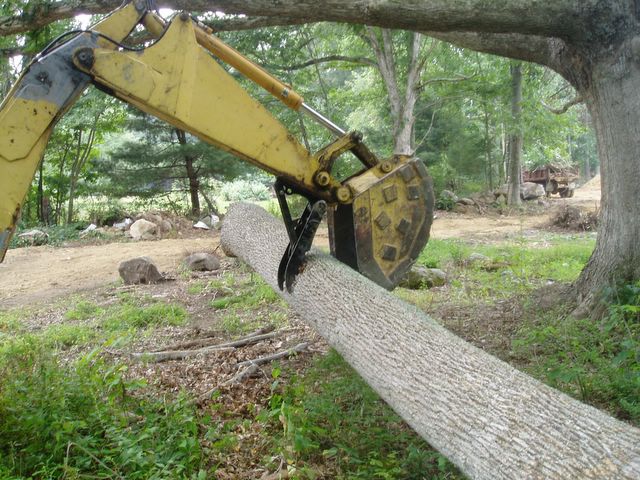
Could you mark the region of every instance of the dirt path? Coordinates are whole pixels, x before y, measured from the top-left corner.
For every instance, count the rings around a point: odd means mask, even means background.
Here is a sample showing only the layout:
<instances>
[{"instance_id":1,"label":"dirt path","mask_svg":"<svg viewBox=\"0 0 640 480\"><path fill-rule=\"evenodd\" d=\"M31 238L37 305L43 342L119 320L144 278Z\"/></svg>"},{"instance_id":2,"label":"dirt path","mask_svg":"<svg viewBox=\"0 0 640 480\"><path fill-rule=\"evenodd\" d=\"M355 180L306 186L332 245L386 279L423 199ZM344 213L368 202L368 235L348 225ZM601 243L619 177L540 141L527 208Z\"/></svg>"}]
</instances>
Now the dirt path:
<instances>
[{"instance_id":1,"label":"dirt path","mask_svg":"<svg viewBox=\"0 0 640 480\"><path fill-rule=\"evenodd\" d=\"M81 246L58 248L48 246L13 249L8 252L5 260L0 266L0 309L38 303L77 292L94 288L116 281L119 277L117 269L121 261L140 256L150 256L160 270L174 274L184 256L197 251L211 251L219 245L219 235L209 237L190 239L168 239L156 241L117 243L103 245Z\"/></svg>"},{"instance_id":2,"label":"dirt path","mask_svg":"<svg viewBox=\"0 0 640 480\"><path fill-rule=\"evenodd\" d=\"M0 264L0 309L38 303L107 284L118 279L117 265L123 260L144 255L151 257L161 270L175 274L181 260L188 254L197 251L211 251L219 245L218 233L203 238L187 239L170 239L148 242L111 243L106 245L59 248L44 246L10 250L4 263ZM441 213L433 223L431 237L437 239L459 238L464 239L486 239L499 240L525 232L544 228L555 208L567 203L591 209L598 208L600 200L600 177L596 177L575 192L575 196L570 199L550 198L551 206L543 216L516 215L510 216L484 216ZM328 248L328 236L326 231L318 231L316 245Z\"/></svg>"}]
</instances>

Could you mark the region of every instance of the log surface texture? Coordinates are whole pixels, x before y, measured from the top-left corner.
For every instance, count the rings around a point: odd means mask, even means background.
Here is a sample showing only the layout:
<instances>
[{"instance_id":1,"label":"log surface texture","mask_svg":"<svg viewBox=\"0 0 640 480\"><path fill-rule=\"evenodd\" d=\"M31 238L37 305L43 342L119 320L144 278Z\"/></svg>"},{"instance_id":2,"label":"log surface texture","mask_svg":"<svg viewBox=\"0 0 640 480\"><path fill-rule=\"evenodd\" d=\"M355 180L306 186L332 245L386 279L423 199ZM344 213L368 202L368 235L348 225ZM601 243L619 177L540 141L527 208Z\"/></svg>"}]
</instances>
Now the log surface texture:
<instances>
[{"instance_id":1,"label":"log surface texture","mask_svg":"<svg viewBox=\"0 0 640 480\"><path fill-rule=\"evenodd\" d=\"M282 294L294 311L315 328L406 422L421 436L473 479L640 479L640 430L547 386L459 338L419 311L326 254L314 252L296 282L293 294ZM252 266L277 292L276 272L287 243L287 236L282 222L257 206L243 203L232 206L222 228L222 245Z\"/></svg>"}]
</instances>

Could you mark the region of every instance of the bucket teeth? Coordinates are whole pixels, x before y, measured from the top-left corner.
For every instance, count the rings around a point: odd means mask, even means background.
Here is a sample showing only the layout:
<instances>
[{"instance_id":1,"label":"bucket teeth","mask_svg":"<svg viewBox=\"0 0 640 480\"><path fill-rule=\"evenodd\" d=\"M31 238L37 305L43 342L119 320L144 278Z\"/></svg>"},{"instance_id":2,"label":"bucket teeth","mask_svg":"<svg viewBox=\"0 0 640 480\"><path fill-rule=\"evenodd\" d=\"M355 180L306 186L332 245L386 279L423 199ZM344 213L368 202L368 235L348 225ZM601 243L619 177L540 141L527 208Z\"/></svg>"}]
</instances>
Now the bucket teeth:
<instances>
[{"instance_id":1,"label":"bucket teeth","mask_svg":"<svg viewBox=\"0 0 640 480\"><path fill-rule=\"evenodd\" d=\"M411 267L428 241L433 215L434 201L431 180L421 162L414 158L402 163L389 173L373 181L356 195L352 204L335 206L329 210L329 229L331 252L339 260L349 265L373 281L388 289L394 288L402 279Z\"/></svg>"}]
</instances>

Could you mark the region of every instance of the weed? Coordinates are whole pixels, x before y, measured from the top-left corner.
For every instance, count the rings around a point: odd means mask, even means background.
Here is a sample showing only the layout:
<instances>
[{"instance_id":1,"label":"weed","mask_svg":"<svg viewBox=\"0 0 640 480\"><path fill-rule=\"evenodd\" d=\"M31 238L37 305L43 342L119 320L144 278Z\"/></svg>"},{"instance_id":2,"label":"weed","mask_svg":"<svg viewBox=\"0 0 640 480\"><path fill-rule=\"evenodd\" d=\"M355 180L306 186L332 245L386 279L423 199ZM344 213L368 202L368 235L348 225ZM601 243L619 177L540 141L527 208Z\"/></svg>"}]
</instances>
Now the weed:
<instances>
[{"instance_id":1,"label":"weed","mask_svg":"<svg viewBox=\"0 0 640 480\"><path fill-rule=\"evenodd\" d=\"M75 306L75 307L69 310L65 314L65 320L85 320L92 317L97 316L102 310L94 303L84 300L80 300Z\"/></svg>"},{"instance_id":2,"label":"weed","mask_svg":"<svg viewBox=\"0 0 640 480\"><path fill-rule=\"evenodd\" d=\"M524 325L514 343L514 350L522 358L528 361L527 369L535 376L564 391L584 401L609 410L618 417L640 425L640 282L630 285L626 285L610 292L607 300L610 304L607 316L600 323L590 319L578 319L553 312L541 317L537 322Z\"/></svg>"},{"instance_id":3,"label":"weed","mask_svg":"<svg viewBox=\"0 0 640 480\"><path fill-rule=\"evenodd\" d=\"M165 303L155 303L145 306L140 306L126 301L125 303L108 311L103 322L104 327L109 330L126 330L132 328L145 328L155 326L176 325L182 325L186 322L187 316L186 310L181 306L177 304Z\"/></svg>"},{"instance_id":4,"label":"weed","mask_svg":"<svg viewBox=\"0 0 640 480\"><path fill-rule=\"evenodd\" d=\"M120 478L135 479L158 478L182 478L198 474L202 456L198 441L198 428L193 408L181 398L173 401L149 398L141 393L142 383L125 379L126 366L105 364L94 352L73 364L63 367L48 353L29 340L24 340L14 346L11 357L4 356L0 369L3 380L0 391L0 472L10 478L22 477L37 478Z\"/></svg>"},{"instance_id":5,"label":"weed","mask_svg":"<svg viewBox=\"0 0 640 480\"><path fill-rule=\"evenodd\" d=\"M329 478L370 479L381 479L462 478L445 458L433 450L399 418L336 352L332 351L306 372L304 378L295 378L284 388L280 387L279 380L280 372L277 368L273 370L274 384L269 409L260 415L261 421L270 421L274 427L279 424L283 427L274 434L274 449L294 467L300 478L316 478L318 474L313 465L322 465L322 469Z\"/></svg>"},{"instance_id":6,"label":"weed","mask_svg":"<svg viewBox=\"0 0 640 480\"><path fill-rule=\"evenodd\" d=\"M199 281L201 282L194 282L189 284L187 288L187 293L191 295L197 295L201 294L207 290L207 284L203 282Z\"/></svg>"}]
</instances>

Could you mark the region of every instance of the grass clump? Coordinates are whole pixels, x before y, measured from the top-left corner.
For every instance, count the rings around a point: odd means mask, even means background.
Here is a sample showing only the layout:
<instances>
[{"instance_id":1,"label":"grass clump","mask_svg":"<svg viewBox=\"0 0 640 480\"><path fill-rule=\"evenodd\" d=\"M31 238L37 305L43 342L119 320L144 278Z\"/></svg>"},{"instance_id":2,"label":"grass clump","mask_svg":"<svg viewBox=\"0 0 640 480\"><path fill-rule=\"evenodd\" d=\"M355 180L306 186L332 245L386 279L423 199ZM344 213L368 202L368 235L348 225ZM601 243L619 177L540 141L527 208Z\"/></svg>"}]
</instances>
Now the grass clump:
<instances>
[{"instance_id":1,"label":"grass clump","mask_svg":"<svg viewBox=\"0 0 640 480\"><path fill-rule=\"evenodd\" d=\"M0 385L0 471L4 478L105 478L109 479L188 478L198 475L202 457L198 441L198 428L193 408L181 399L173 400L150 398L141 393L142 383L125 378L126 366L105 364L94 352L69 365L63 366L48 352L30 339L23 338L1 353L0 371L3 381Z\"/></svg>"},{"instance_id":2,"label":"grass clump","mask_svg":"<svg viewBox=\"0 0 640 480\"><path fill-rule=\"evenodd\" d=\"M187 319L187 313L183 306L172 303L153 303L149 305L140 305L124 301L126 302L106 312L106 316L103 322L104 327L109 330L122 330L154 327L171 325L176 326L184 325Z\"/></svg>"},{"instance_id":3,"label":"grass clump","mask_svg":"<svg viewBox=\"0 0 640 480\"><path fill-rule=\"evenodd\" d=\"M282 427L273 434L273 447L277 454L285 457L295 478L306 479L318 478L355 479L446 479L463 478L445 458L433 450L399 418L335 351L331 351L328 355L320 359L302 378L294 377L284 389L279 387L280 370L276 368L272 374L275 380L269 410L262 414L262 420L270 420L273 427Z\"/></svg>"},{"instance_id":4,"label":"grass clump","mask_svg":"<svg viewBox=\"0 0 640 480\"><path fill-rule=\"evenodd\" d=\"M85 320L97 316L101 311L100 307L98 307L95 303L84 300L80 300L73 308L65 312L64 318L67 320L78 321Z\"/></svg>"},{"instance_id":5,"label":"grass clump","mask_svg":"<svg viewBox=\"0 0 640 480\"><path fill-rule=\"evenodd\" d=\"M535 376L581 400L612 412L616 417L628 420L636 425L640 425L640 281L608 292L606 300L609 306L607 314L600 322L589 318L578 319L553 312L522 328L514 344L514 351L528 363L527 369Z\"/></svg>"}]
</instances>

